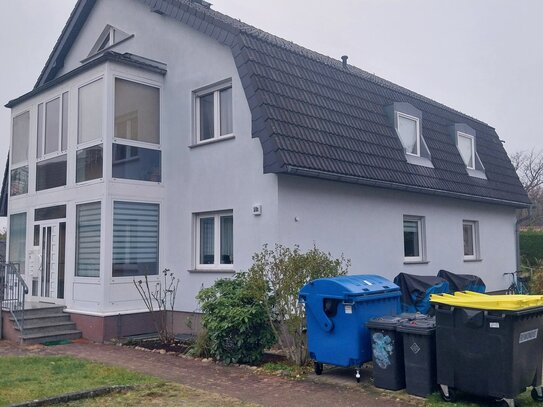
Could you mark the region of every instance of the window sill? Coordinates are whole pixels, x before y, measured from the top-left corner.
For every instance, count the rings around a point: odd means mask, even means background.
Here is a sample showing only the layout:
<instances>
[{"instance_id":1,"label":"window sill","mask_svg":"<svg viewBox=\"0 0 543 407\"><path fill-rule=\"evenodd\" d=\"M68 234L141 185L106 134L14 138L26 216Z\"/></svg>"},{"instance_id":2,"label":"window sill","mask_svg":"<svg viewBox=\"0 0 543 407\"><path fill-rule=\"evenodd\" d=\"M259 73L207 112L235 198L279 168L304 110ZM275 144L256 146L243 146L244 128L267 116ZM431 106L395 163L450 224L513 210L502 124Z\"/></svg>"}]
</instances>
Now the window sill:
<instances>
[{"instance_id":1,"label":"window sill","mask_svg":"<svg viewBox=\"0 0 543 407\"><path fill-rule=\"evenodd\" d=\"M429 264L430 262L426 260L404 260L404 265L417 264Z\"/></svg>"},{"instance_id":2,"label":"window sill","mask_svg":"<svg viewBox=\"0 0 543 407\"><path fill-rule=\"evenodd\" d=\"M480 258L475 258L477 259L463 259L464 262L481 262L484 260Z\"/></svg>"},{"instance_id":3,"label":"window sill","mask_svg":"<svg viewBox=\"0 0 543 407\"><path fill-rule=\"evenodd\" d=\"M213 144L224 141L228 140L232 140L235 139L235 135L231 133L231 135L222 136L220 137L207 140L187 146L191 149L199 147L206 145Z\"/></svg>"},{"instance_id":4,"label":"window sill","mask_svg":"<svg viewBox=\"0 0 543 407\"><path fill-rule=\"evenodd\" d=\"M408 153L406 153L406 159L409 164L421 166L429 168L434 168L434 167L430 159L426 157L413 155Z\"/></svg>"},{"instance_id":5,"label":"window sill","mask_svg":"<svg viewBox=\"0 0 543 407\"><path fill-rule=\"evenodd\" d=\"M207 274L211 273L226 274L234 274L237 272L233 269L189 269L191 270L186 270L190 273L198 274L200 273Z\"/></svg>"}]
</instances>

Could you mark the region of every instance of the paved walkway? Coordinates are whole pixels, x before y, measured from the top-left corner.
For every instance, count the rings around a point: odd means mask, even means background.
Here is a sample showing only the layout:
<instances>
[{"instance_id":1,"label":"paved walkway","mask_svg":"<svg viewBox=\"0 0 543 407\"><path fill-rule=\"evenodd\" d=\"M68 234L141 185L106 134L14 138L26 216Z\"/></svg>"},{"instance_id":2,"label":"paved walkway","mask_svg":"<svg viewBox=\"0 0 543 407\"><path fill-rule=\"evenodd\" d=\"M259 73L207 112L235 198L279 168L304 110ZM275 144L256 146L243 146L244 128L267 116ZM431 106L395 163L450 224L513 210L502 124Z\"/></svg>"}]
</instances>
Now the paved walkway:
<instances>
[{"instance_id":1,"label":"paved walkway","mask_svg":"<svg viewBox=\"0 0 543 407\"><path fill-rule=\"evenodd\" d=\"M122 367L158 377L165 380L183 384L192 387L237 398L244 401L272 407L290 406L305 407L322 405L349 406L405 406L409 405L391 396L380 394L374 390L367 390L355 385L343 385L321 382L317 383L310 379L295 381L270 375L258 374L245 367L226 366L194 359L186 359L173 355L146 352L126 347L81 342L72 344L51 347L35 346L20 346L4 341L0 341L0 355L27 355L31 354L48 355L68 355Z\"/></svg>"}]
</instances>

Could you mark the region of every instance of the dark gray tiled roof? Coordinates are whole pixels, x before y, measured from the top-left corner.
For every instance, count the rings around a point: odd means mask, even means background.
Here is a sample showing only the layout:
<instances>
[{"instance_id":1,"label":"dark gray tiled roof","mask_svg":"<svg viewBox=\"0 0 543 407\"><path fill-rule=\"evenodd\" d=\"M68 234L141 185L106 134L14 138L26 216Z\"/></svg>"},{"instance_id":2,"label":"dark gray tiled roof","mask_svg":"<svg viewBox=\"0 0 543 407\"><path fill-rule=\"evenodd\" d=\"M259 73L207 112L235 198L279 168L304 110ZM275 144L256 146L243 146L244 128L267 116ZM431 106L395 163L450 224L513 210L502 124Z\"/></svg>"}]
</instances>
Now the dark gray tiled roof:
<instances>
[{"instance_id":1,"label":"dark gray tiled roof","mask_svg":"<svg viewBox=\"0 0 543 407\"><path fill-rule=\"evenodd\" d=\"M397 189L518 206L526 205L530 202L494 129L486 124L409 90L352 66L343 69L342 62L322 55L267 33L189 0L137 0L165 15L184 23L230 47L236 62L253 117L253 136L260 139L264 149L264 172L296 174ZM407 102L422 111L422 132L432 155L433 169L407 163L401 144L385 113L385 107L394 102ZM477 151L486 171L487 180L470 177L449 133L449 127L455 123L464 123L477 130ZM54 50L48 64L61 66L72 36L71 31L65 29ZM76 32L83 19L81 14L94 0L80 0L67 27L74 24ZM54 70L45 66L40 81L51 80Z\"/></svg>"}]
</instances>

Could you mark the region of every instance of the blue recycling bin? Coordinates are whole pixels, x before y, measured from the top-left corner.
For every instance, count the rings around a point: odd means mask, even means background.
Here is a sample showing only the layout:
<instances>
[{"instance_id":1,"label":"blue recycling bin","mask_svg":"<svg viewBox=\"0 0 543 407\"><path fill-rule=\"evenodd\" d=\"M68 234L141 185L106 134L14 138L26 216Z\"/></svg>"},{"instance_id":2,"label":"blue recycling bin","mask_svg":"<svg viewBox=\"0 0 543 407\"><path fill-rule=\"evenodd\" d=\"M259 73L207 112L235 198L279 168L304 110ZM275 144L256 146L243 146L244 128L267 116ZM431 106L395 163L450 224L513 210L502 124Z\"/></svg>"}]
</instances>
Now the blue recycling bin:
<instances>
[{"instance_id":1,"label":"blue recycling bin","mask_svg":"<svg viewBox=\"0 0 543 407\"><path fill-rule=\"evenodd\" d=\"M388 315L396 315L400 309L400 290L398 286L383 277L374 275L353 275L318 279L307 284L300 290L299 297L300 302L305 304L307 323L307 330L309 354L315 363L315 371L318 375L322 373L323 364L328 364L346 367L353 367L357 368L356 379L360 379L359 370L362 364L372 360L372 352L370 334L365 323L372 318Z\"/></svg>"}]
</instances>

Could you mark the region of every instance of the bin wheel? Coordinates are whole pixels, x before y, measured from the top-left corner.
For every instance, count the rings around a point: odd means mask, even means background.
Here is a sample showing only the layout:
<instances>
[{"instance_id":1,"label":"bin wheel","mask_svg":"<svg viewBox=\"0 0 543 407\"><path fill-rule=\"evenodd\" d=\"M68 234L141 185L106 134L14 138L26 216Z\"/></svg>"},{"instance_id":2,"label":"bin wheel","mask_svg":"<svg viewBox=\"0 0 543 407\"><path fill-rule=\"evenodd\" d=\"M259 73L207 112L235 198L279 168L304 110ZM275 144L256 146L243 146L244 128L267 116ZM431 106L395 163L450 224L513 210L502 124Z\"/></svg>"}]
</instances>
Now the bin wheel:
<instances>
[{"instance_id":1,"label":"bin wheel","mask_svg":"<svg viewBox=\"0 0 543 407\"><path fill-rule=\"evenodd\" d=\"M538 393L536 388L533 388L531 392L531 396L534 401L539 402L543 402L543 396L540 396Z\"/></svg>"},{"instance_id":2,"label":"bin wheel","mask_svg":"<svg viewBox=\"0 0 543 407\"><path fill-rule=\"evenodd\" d=\"M457 399L457 394L456 390L450 387L448 389L448 397L447 394L446 396L441 387L439 389L441 397L445 402L455 402Z\"/></svg>"},{"instance_id":3,"label":"bin wheel","mask_svg":"<svg viewBox=\"0 0 543 407\"><path fill-rule=\"evenodd\" d=\"M498 400L498 406L503 407L510 407L510 405L507 401L502 399L503 400ZM513 401L515 407L519 407L521 406L519 402L515 400L514 399L514 403Z\"/></svg>"},{"instance_id":4,"label":"bin wheel","mask_svg":"<svg viewBox=\"0 0 543 407\"><path fill-rule=\"evenodd\" d=\"M323 371L323 364L318 362L314 362L314 370L316 375L321 375Z\"/></svg>"}]
</instances>

